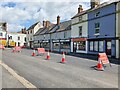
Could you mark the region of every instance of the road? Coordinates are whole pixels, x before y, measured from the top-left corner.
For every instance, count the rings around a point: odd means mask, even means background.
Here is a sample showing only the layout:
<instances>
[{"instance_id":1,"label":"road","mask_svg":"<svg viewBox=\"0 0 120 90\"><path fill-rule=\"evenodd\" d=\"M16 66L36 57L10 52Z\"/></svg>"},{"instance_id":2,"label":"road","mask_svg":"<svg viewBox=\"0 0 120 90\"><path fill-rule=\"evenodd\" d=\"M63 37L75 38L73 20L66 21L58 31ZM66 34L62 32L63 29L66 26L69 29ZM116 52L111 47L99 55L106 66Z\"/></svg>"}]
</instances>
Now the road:
<instances>
[{"instance_id":1,"label":"road","mask_svg":"<svg viewBox=\"0 0 120 90\"><path fill-rule=\"evenodd\" d=\"M43 56L37 56L33 57L31 56L32 52L32 50L23 49L22 52L18 53L12 53L12 50L8 49L10 50L4 50L2 53L2 58L3 62L13 69L18 74L26 79L34 85L39 88L118 88L118 65L112 64L112 66L111 68L108 64L107 67L106 66L105 71L100 71L94 70L91 66L97 65L97 61L92 61L94 60L80 58L66 55L66 61L68 61L64 64L58 63L61 61L62 55L60 54L50 53L51 59L49 60L45 60L46 56L46 54Z\"/></svg>"}]
</instances>

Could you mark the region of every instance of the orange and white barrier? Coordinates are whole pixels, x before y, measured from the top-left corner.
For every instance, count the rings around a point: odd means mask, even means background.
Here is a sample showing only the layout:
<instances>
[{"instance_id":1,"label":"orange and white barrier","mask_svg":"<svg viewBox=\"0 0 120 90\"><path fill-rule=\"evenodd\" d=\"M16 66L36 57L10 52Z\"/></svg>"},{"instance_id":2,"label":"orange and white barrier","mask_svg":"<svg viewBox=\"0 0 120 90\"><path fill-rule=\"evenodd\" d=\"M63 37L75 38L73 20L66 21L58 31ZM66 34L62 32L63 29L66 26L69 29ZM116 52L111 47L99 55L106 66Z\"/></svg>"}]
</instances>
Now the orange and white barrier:
<instances>
[{"instance_id":1,"label":"orange and white barrier","mask_svg":"<svg viewBox=\"0 0 120 90\"><path fill-rule=\"evenodd\" d=\"M111 67L111 65L107 56L106 53L99 53L98 55L98 59L100 59L101 60L103 65L108 64L110 64Z\"/></svg>"},{"instance_id":2,"label":"orange and white barrier","mask_svg":"<svg viewBox=\"0 0 120 90\"><path fill-rule=\"evenodd\" d=\"M98 62L97 66L93 66L94 68L100 71L103 71L105 67L104 66L104 65L109 64L110 64L111 67L111 65L107 56L106 53L99 53L98 56Z\"/></svg>"},{"instance_id":3,"label":"orange and white barrier","mask_svg":"<svg viewBox=\"0 0 120 90\"><path fill-rule=\"evenodd\" d=\"M37 48L38 52L38 54L43 54L44 56L45 52L45 49L43 48Z\"/></svg>"},{"instance_id":4,"label":"orange and white barrier","mask_svg":"<svg viewBox=\"0 0 120 90\"><path fill-rule=\"evenodd\" d=\"M17 46L14 47L12 52L21 52L21 47Z\"/></svg>"}]
</instances>

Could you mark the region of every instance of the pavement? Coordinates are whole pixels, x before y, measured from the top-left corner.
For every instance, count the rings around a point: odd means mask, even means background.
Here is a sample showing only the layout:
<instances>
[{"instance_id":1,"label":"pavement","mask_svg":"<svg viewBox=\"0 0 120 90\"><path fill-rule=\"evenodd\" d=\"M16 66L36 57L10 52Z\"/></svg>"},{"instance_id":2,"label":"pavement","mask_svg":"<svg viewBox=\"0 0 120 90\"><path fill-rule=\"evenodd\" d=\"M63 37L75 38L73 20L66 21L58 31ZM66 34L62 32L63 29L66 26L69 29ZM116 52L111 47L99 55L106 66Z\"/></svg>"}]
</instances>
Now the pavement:
<instances>
[{"instance_id":1,"label":"pavement","mask_svg":"<svg viewBox=\"0 0 120 90\"><path fill-rule=\"evenodd\" d=\"M2 88L26 88L13 76L4 68L2 68Z\"/></svg>"},{"instance_id":2,"label":"pavement","mask_svg":"<svg viewBox=\"0 0 120 90\"><path fill-rule=\"evenodd\" d=\"M2 54L3 58L2 57L3 62L13 69L15 72L29 81L34 85L39 88L118 88L118 65L113 63L111 68L108 64L107 67L106 66L105 71L99 71L95 70L92 68L90 67L97 65L97 61L91 59L78 57L67 55L66 56L66 61L68 61L64 64L58 63L61 61L62 55L60 54L54 53L50 53L51 58L50 60L46 60L46 54L42 56L41 55L33 57L31 56L32 52L32 50L23 49L22 52L20 52L12 53L12 50L11 49L5 50L4 50Z\"/></svg>"}]
</instances>

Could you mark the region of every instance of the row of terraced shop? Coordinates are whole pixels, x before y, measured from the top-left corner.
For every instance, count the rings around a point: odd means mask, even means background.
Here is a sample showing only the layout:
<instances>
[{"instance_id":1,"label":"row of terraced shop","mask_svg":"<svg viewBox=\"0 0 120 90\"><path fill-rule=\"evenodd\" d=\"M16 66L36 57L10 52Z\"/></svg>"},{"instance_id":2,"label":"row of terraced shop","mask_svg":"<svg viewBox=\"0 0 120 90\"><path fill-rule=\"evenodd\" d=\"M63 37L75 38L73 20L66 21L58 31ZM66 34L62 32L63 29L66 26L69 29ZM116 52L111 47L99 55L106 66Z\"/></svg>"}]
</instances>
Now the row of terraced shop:
<instances>
[{"instance_id":1,"label":"row of terraced shop","mask_svg":"<svg viewBox=\"0 0 120 90\"><path fill-rule=\"evenodd\" d=\"M83 10L82 5L79 5L78 12L78 13L69 20L68 21L60 22L60 16L57 17L57 22L58 23L54 24L49 21L43 21L43 27L42 27L34 33L33 39L33 41L31 37L29 41L28 42L28 46L32 47L30 48L35 48L42 47L48 50L60 52L66 51L65 52L79 53L92 54L96 54L96 55L101 52L104 52L109 56L117 58L120 58L120 25L119 27L120 21L120 1L114 2L106 2L102 4L101 5L99 0L93 0L96 2L91 2L91 8L87 10ZM29 34L33 31L29 31L31 30L30 27L27 32L27 34ZM34 24L37 25L38 23ZM34 26L33 24L32 28Z\"/></svg>"}]
</instances>

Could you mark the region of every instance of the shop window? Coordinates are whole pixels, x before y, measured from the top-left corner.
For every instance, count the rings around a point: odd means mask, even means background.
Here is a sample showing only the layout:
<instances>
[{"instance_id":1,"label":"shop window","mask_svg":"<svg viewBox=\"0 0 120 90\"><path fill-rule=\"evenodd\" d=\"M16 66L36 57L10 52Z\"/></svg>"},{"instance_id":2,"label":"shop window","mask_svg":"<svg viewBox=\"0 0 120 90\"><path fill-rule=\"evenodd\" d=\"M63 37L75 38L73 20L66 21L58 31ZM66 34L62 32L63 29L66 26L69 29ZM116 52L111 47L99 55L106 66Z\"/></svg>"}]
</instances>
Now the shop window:
<instances>
[{"instance_id":1,"label":"shop window","mask_svg":"<svg viewBox=\"0 0 120 90\"><path fill-rule=\"evenodd\" d=\"M98 41L95 41L94 44L94 51L98 51Z\"/></svg>"},{"instance_id":2,"label":"shop window","mask_svg":"<svg viewBox=\"0 0 120 90\"><path fill-rule=\"evenodd\" d=\"M103 52L103 45L104 45L103 41L99 41L99 52Z\"/></svg>"},{"instance_id":3,"label":"shop window","mask_svg":"<svg viewBox=\"0 0 120 90\"><path fill-rule=\"evenodd\" d=\"M90 41L90 51L93 51L93 41Z\"/></svg>"},{"instance_id":4,"label":"shop window","mask_svg":"<svg viewBox=\"0 0 120 90\"><path fill-rule=\"evenodd\" d=\"M103 52L104 45L103 41L90 41L90 46L89 50L92 51L99 52Z\"/></svg>"},{"instance_id":5,"label":"shop window","mask_svg":"<svg viewBox=\"0 0 120 90\"><path fill-rule=\"evenodd\" d=\"M86 50L86 45L85 41L80 41L82 42L78 42L78 50Z\"/></svg>"},{"instance_id":6,"label":"shop window","mask_svg":"<svg viewBox=\"0 0 120 90\"><path fill-rule=\"evenodd\" d=\"M62 42L61 45L61 49L69 49L70 47L70 42Z\"/></svg>"},{"instance_id":7,"label":"shop window","mask_svg":"<svg viewBox=\"0 0 120 90\"><path fill-rule=\"evenodd\" d=\"M95 23L95 34L99 34L100 28L100 23Z\"/></svg>"},{"instance_id":8,"label":"shop window","mask_svg":"<svg viewBox=\"0 0 120 90\"><path fill-rule=\"evenodd\" d=\"M80 26L79 29L79 36L82 36L82 26Z\"/></svg>"},{"instance_id":9,"label":"shop window","mask_svg":"<svg viewBox=\"0 0 120 90\"><path fill-rule=\"evenodd\" d=\"M28 33L29 35L29 30Z\"/></svg>"},{"instance_id":10,"label":"shop window","mask_svg":"<svg viewBox=\"0 0 120 90\"><path fill-rule=\"evenodd\" d=\"M53 48L55 49L59 49L60 44L58 43L53 43Z\"/></svg>"},{"instance_id":11,"label":"shop window","mask_svg":"<svg viewBox=\"0 0 120 90\"><path fill-rule=\"evenodd\" d=\"M44 48L49 48L49 42L44 42L43 45Z\"/></svg>"}]
</instances>

